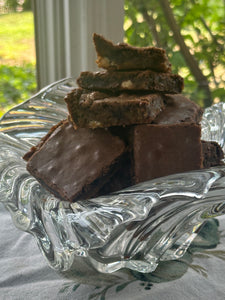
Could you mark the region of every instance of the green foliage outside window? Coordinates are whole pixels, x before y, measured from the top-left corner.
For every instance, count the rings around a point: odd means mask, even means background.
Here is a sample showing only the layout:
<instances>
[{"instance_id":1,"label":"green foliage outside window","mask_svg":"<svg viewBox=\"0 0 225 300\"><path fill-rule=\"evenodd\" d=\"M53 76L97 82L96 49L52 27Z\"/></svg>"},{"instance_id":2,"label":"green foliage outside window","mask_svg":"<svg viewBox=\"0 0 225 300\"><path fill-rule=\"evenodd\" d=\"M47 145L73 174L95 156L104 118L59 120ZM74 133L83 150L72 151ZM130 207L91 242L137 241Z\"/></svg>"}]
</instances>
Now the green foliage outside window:
<instances>
[{"instance_id":1,"label":"green foliage outside window","mask_svg":"<svg viewBox=\"0 0 225 300\"><path fill-rule=\"evenodd\" d=\"M31 97L36 91L36 75L34 41L34 31L33 16L32 12L18 12L14 13L9 13L0 15L0 38L1 42L0 53L0 116L10 108L15 105Z\"/></svg>"},{"instance_id":2,"label":"green foliage outside window","mask_svg":"<svg viewBox=\"0 0 225 300\"><path fill-rule=\"evenodd\" d=\"M147 46L152 45L163 48L167 51L172 67L173 73L178 73L185 78L185 86L184 93L203 107L209 106L214 102L221 101L225 101L225 38L225 2L222 0L192 0L188 1L178 0L125 0L125 21L124 25L126 42L138 46Z\"/></svg>"},{"instance_id":3,"label":"green foliage outside window","mask_svg":"<svg viewBox=\"0 0 225 300\"><path fill-rule=\"evenodd\" d=\"M36 88L36 82L35 69L34 65L30 63L26 63L25 65L21 66L17 66L1 65L0 68L0 101L1 109L2 113L7 111L10 107L18 103L27 99L35 92Z\"/></svg>"},{"instance_id":4,"label":"green foliage outside window","mask_svg":"<svg viewBox=\"0 0 225 300\"><path fill-rule=\"evenodd\" d=\"M25 0L21 1L15 0L3 0L4 4L3 6L7 9L12 12L16 12L19 8L20 9L23 11L27 11L32 9L31 0Z\"/></svg>"}]
</instances>

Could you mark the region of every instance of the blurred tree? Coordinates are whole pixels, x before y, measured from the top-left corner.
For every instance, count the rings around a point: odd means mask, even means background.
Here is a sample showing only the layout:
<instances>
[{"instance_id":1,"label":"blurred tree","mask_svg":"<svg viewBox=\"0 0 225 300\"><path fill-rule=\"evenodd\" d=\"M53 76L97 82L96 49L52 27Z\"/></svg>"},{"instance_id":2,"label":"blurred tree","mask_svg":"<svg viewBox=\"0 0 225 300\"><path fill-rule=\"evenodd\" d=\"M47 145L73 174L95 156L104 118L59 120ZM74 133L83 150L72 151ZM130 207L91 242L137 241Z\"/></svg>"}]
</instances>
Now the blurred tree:
<instances>
[{"instance_id":1,"label":"blurred tree","mask_svg":"<svg viewBox=\"0 0 225 300\"><path fill-rule=\"evenodd\" d=\"M175 0L125 0L125 31L126 41L133 45L141 46L154 45L165 49L172 64L173 72L179 72L185 79L185 87L184 92L193 100L205 107L211 105L214 100L220 99L225 101L225 78L224 74L225 62L224 41L225 43L225 17L224 19L225 4L223 0L214 1L212 0L193 0L189 1Z\"/></svg>"},{"instance_id":2,"label":"blurred tree","mask_svg":"<svg viewBox=\"0 0 225 300\"><path fill-rule=\"evenodd\" d=\"M25 0L22 2L21 2L17 0L5 0L4 6L10 11L15 12L17 11L18 6L22 6L21 7L23 11L28 11L32 10L32 7L31 0Z\"/></svg>"},{"instance_id":3,"label":"blurred tree","mask_svg":"<svg viewBox=\"0 0 225 300\"><path fill-rule=\"evenodd\" d=\"M15 12L17 8L18 4L17 0L6 0L5 3L5 7L10 10Z\"/></svg>"},{"instance_id":4,"label":"blurred tree","mask_svg":"<svg viewBox=\"0 0 225 300\"><path fill-rule=\"evenodd\" d=\"M31 11L32 9L32 7L31 0L25 0L22 6L23 10L26 11Z\"/></svg>"}]
</instances>

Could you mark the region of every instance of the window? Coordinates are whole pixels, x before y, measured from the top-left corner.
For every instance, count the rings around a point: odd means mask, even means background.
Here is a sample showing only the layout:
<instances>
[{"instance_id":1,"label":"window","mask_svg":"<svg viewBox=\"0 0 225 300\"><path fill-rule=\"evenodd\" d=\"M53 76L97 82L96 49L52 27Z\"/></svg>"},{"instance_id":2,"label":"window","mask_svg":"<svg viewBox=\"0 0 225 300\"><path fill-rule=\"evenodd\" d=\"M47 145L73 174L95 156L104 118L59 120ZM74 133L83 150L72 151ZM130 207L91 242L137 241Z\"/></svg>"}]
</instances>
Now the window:
<instances>
[{"instance_id":1,"label":"window","mask_svg":"<svg viewBox=\"0 0 225 300\"><path fill-rule=\"evenodd\" d=\"M115 42L120 42L123 40L124 0L47 0L33 0L35 27L37 62L37 73L38 87L40 88L59 79L72 76L77 77L81 71L94 70L97 68L95 63L96 57L92 40L92 34L95 32L103 35Z\"/></svg>"},{"instance_id":2,"label":"window","mask_svg":"<svg viewBox=\"0 0 225 300\"><path fill-rule=\"evenodd\" d=\"M31 9L31 0L0 0L0 38L1 42L0 51L0 117L13 106L27 99L36 92L36 80L35 71L36 57L34 43L34 30L33 13Z\"/></svg>"}]
</instances>

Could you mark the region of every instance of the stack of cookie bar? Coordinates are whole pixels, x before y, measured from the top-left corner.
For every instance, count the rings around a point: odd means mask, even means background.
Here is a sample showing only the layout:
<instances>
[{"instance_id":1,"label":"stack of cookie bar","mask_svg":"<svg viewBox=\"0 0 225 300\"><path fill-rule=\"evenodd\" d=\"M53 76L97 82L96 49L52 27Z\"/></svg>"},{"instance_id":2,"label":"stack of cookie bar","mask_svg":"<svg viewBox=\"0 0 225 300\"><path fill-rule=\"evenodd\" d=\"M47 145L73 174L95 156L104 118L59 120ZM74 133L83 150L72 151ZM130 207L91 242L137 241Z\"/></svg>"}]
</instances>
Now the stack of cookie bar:
<instances>
[{"instance_id":1,"label":"stack of cookie bar","mask_svg":"<svg viewBox=\"0 0 225 300\"><path fill-rule=\"evenodd\" d=\"M203 110L200 107L181 94L183 87L183 78L171 72L171 67L164 50L153 47L139 48L130 46L126 44L114 44L100 35L94 34L93 38L97 56L97 64L104 71L94 72L82 72L77 80L79 87L68 94L65 99L68 109L68 119L60 121L39 143L23 156L27 163L27 169L32 175L57 196L64 200L75 201L110 193L135 184L141 182L166 175L214 166L222 163L223 152L217 143L201 142L201 128L200 123Z\"/></svg>"}]
</instances>

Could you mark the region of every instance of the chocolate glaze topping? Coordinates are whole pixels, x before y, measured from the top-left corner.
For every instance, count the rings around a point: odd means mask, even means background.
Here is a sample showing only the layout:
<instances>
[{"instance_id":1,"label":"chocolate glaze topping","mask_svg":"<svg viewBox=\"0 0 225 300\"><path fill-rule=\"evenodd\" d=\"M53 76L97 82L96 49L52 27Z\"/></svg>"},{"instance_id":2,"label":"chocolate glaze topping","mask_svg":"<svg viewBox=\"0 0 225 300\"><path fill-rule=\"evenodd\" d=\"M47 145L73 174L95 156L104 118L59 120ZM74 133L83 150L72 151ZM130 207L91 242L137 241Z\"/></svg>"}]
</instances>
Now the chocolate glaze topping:
<instances>
[{"instance_id":1,"label":"chocolate glaze topping","mask_svg":"<svg viewBox=\"0 0 225 300\"><path fill-rule=\"evenodd\" d=\"M98 190L102 187L105 182L116 170L120 158L125 150L125 146L122 140L117 137L111 135L107 130L101 129L92 130L83 128L75 130L70 122L65 121L54 130L45 142L31 157L28 162L27 166L27 170L54 192L57 196L59 195L63 198L70 201L75 201L81 194L83 198L90 197L96 194Z\"/></svg>"},{"instance_id":2,"label":"chocolate glaze topping","mask_svg":"<svg viewBox=\"0 0 225 300\"><path fill-rule=\"evenodd\" d=\"M190 100L188 98L181 94L166 94L165 96L164 94L165 105L165 109L154 119L153 123L156 124L174 124L183 122L198 123L200 122L202 117L203 111L200 106L197 105L197 104Z\"/></svg>"}]
</instances>

